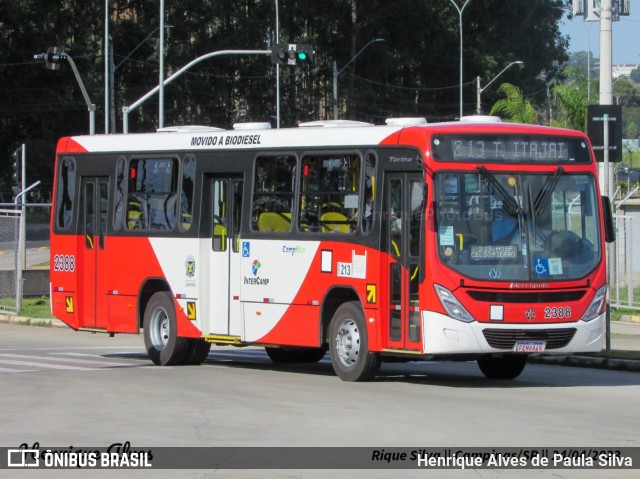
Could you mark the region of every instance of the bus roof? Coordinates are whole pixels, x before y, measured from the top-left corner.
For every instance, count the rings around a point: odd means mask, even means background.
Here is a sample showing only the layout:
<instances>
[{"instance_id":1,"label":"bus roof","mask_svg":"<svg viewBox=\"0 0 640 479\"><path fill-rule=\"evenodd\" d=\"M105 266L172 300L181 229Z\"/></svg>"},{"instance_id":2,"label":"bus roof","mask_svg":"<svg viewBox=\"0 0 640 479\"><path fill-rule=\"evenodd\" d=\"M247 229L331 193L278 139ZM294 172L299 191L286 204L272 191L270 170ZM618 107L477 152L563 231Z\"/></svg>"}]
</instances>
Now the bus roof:
<instances>
[{"instance_id":1,"label":"bus roof","mask_svg":"<svg viewBox=\"0 0 640 479\"><path fill-rule=\"evenodd\" d=\"M412 135L426 135L430 133L490 133L494 132L584 136L581 132L544 126L503 123L486 116L471 122L467 116L461 121L434 123L428 124L422 118L407 118L389 119L386 126L346 120L330 120L302 123L299 127L271 129L268 123L235 124L232 130L208 126L194 125L167 127L153 133L120 134L76 136L61 138L58 144L58 153L161 151L212 150L274 149L390 145L399 145L401 130L411 130Z\"/></svg>"}]
</instances>

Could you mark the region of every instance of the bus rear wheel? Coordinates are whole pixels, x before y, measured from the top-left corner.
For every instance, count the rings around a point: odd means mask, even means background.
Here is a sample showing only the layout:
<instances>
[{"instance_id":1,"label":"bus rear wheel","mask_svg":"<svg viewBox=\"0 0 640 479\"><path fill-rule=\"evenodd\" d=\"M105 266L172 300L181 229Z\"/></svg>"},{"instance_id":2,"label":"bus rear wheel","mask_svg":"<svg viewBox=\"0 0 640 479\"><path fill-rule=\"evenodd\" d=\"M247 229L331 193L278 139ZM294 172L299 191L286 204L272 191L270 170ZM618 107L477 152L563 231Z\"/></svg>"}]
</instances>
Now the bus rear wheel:
<instances>
[{"instance_id":1,"label":"bus rear wheel","mask_svg":"<svg viewBox=\"0 0 640 479\"><path fill-rule=\"evenodd\" d=\"M203 363L207 358L211 348L211 343L204 340L200 338L189 338L188 353L185 362L186 365L199 365Z\"/></svg>"},{"instance_id":2,"label":"bus rear wheel","mask_svg":"<svg viewBox=\"0 0 640 479\"><path fill-rule=\"evenodd\" d=\"M275 363L315 363L321 360L325 355L327 351L327 347L313 348L283 347L265 347L265 350L270 359Z\"/></svg>"},{"instance_id":3,"label":"bus rear wheel","mask_svg":"<svg viewBox=\"0 0 640 479\"><path fill-rule=\"evenodd\" d=\"M526 366L528 356L523 354L506 354L497 356L489 355L483 356L477 359L478 366L484 375L490 379L499 379L503 380L514 379L520 375Z\"/></svg>"},{"instance_id":4,"label":"bus rear wheel","mask_svg":"<svg viewBox=\"0 0 640 479\"><path fill-rule=\"evenodd\" d=\"M175 365L184 363L189 353L189 342L187 338L178 337L176 315L172 297L169 292L161 291L152 295L145 309L143 324L145 346L150 359L155 365Z\"/></svg>"},{"instance_id":5,"label":"bus rear wheel","mask_svg":"<svg viewBox=\"0 0 640 479\"><path fill-rule=\"evenodd\" d=\"M372 379L378 371L380 366L380 355L369 351L367 332L364 315L359 303L355 302L347 302L338 307L331 321L329 331L329 345L332 363L335 372L343 381L364 381Z\"/></svg>"}]
</instances>

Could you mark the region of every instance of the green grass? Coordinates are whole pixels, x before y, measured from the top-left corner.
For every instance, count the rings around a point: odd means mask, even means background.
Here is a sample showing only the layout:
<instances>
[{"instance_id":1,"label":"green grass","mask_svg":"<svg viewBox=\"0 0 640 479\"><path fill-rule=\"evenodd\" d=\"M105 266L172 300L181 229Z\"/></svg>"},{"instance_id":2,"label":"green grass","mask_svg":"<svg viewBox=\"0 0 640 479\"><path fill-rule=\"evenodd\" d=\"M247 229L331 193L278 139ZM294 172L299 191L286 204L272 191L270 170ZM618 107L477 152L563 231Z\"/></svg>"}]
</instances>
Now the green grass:
<instances>
[{"instance_id":1,"label":"green grass","mask_svg":"<svg viewBox=\"0 0 640 479\"><path fill-rule=\"evenodd\" d=\"M636 316L640 315L640 311L634 309L616 308L611 308L610 315L611 321L620 321L624 318L621 318L626 315Z\"/></svg>"},{"instance_id":2,"label":"green grass","mask_svg":"<svg viewBox=\"0 0 640 479\"><path fill-rule=\"evenodd\" d=\"M46 261L44 262L30 266L30 269L49 269L50 267L50 261Z\"/></svg>"},{"instance_id":3,"label":"green grass","mask_svg":"<svg viewBox=\"0 0 640 479\"><path fill-rule=\"evenodd\" d=\"M33 318L41 318L45 319L54 318L50 310L50 302L48 296L39 296L37 297L24 297L22 303L22 308L19 314L21 316Z\"/></svg>"},{"instance_id":4,"label":"green grass","mask_svg":"<svg viewBox=\"0 0 640 479\"><path fill-rule=\"evenodd\" d=\"M608 352L604 351L594 354L595 357L599 357L613 359L636 360L640 360L640 351L622 350L612 350Z\"/></svg>"}]
</instances>

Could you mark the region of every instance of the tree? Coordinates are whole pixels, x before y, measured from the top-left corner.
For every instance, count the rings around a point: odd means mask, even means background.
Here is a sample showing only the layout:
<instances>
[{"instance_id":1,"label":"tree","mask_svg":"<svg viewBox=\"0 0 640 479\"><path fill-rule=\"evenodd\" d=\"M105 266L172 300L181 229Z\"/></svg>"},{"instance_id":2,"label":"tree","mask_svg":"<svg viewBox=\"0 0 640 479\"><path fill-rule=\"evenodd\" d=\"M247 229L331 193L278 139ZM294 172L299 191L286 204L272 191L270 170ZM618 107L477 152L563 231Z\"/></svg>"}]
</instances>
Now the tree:
<instances>
[{"instance_id":1,"label":"tree","mask_svg":"<svg viewBox=\"0 0 640 479\"><path fill-rule=\"evenodd\" d=\"M586 117L588 101L587 98L587 79L582 69L573 66L569 66L564 69L563 73L568 79L563 83L555 85L553 89L557 106L557 116L552 121L554 125L558 126L582 131L586 131Z\"/></svg>"},{"instance_id":2,"label":"tree","mask_svg":"<svg viewBox=\"0 0 640 479\"><path fill-rule=\"evenodd\" d=\"M508 122L517 123L533 124L536 120L536 115L535 110L531 102L523 97L521 90L517 87L508 83L503 83L500 87L498 91L507 97L497 101L491 109L490 114L493 115L499 113L503 115L503 119Z\"/></svg>"}]
</instances>

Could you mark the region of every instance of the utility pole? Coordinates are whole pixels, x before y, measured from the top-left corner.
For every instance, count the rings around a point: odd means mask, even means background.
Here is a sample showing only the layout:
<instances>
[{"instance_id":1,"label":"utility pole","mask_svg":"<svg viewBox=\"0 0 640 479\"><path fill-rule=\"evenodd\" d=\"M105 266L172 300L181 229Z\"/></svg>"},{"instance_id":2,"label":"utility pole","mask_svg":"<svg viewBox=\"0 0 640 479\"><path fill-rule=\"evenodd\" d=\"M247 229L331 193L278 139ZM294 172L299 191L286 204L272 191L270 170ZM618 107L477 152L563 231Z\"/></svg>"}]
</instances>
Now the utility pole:
<instances>
[{"instance_id":1,"label":"utility pole","mask_svg":"<svg viewBox=\"0 0 640 479\"><path fill-rule=\"evenodd\" d=\"M109 0L105 0L104 34L104 70L105 92L104 106L105 108L105 134L110 134L110 100L111 96L110 85L110 71L111 67L110 54L111 48L109 40L109 17L110 9Z\"/></svg>"},{"instance_id":2,"label":"utility pole","mask_svg":"<svg viewBox=\"0 0 640 479\"><path fill-rule=\"evenodd\" d=\"M468 4L472 0L466 0L464 4L460 8L454 0L450 0L451 3L455 8L459 15L459 108L460 106L459 113L461 119L463 115L463 23L462 18L464 10Z\"/></svg>"},{"instance_id":3,"label":"utility pole","mask_svg":"<svg viewBox=\"0 0 640 479\"><path fill-rule=\"evenodd\" d=\"M612 93L612 0L601 0L600 25L600 92L599 101L600 105L612 105L613 94ZM605 114L603 123L604 143L604 161L601 165L600 172L600 181L604 183L604 195L607 196L614 189L611 180L609 154L609 136L608 115ZM606 309L605 344L606 351L610 351L611 343L610 303L607 301ZM610 284L611 274L611 262L615 257L613 244L607 244L607 283Z\"/></svg>"},{"instance_id":4,"label":"utility pole","mask_svg":"<svg viewBox=\"0 0 640 479\"><path fill-rule=\"evenodd\" d=\"M599 105L613 105L612 79L612 16L613 12L612 5L612 0L602 0L600 4L601 5L600 20L600 88ZM606 195L613 191L612 175L610 173L610 165L608 161L608 156L609 146L607 142L604 146L605 160L602 164L602 169L600 176L600 180L604 182L604 194ZM607 132L607 122L604 121L605 132Z\"/></svg>"}]
</instances>

